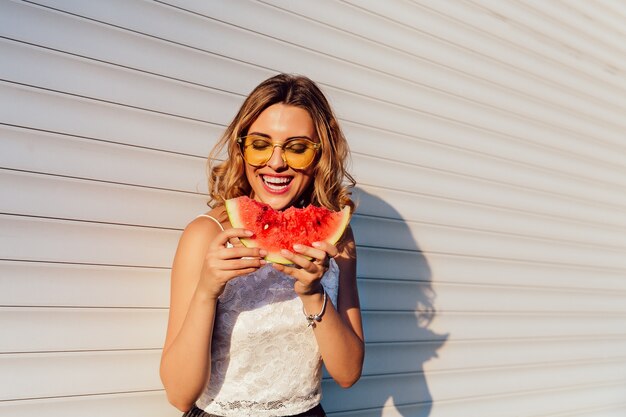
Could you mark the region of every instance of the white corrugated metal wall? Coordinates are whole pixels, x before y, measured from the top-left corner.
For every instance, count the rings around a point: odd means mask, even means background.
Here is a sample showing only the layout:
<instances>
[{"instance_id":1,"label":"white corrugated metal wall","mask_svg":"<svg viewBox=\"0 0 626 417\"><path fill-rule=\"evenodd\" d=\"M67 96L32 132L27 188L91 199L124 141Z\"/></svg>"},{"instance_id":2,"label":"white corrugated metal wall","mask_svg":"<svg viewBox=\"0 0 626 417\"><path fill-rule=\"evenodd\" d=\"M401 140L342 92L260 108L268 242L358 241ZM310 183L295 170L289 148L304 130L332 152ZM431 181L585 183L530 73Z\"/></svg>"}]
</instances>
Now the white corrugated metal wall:
<instances>
[{"instance_id":1,"label":"white corrugated metal wall","mask_svg":"<svg viewBox=\"0 0 626 417\"><path fill-rule=\"evenodd\" d=\"M187 221L205 209L204 157L245 96L258 82L279 71L303 73L318 81L335 105L353 149L353 171L358 181L359 214L353 219L359 246L359 282L368 342L363 380L347 392L326 381L324 404L331 416L375 417L542 416L613 417L626 413L626 76L626 4L617 0L315 1L159 1L1 0L0 13L0 415L31 416L43 409L48 416L110 415L123 416L178 416L165 402L157 371L167 312L168 271L178 237Z\"/></svg>"}]
</instances>

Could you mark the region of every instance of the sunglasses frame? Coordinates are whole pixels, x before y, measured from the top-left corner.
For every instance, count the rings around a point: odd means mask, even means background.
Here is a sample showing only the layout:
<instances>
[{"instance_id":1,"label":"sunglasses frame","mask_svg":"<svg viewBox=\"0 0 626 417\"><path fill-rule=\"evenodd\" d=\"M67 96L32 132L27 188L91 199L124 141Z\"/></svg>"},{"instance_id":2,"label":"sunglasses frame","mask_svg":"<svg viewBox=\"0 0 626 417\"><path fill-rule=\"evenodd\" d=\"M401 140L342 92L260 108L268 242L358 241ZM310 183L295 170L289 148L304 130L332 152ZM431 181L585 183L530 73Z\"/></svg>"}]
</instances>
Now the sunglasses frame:
<instances>
[{"instance_id":1,"label":"sunglasses frame","mask_svg":"<svg viewBox=\"0 0 626 417\"><path fill-rule=\"evenodd\" d=\"M244 147L245 140L249 135L241 136L236 139L240 153L245 162L255 167L259 167L267 164L267 163L272 157L275 148L278 147L282 150L282 158L285 163L289 166L294 169L299 170L305 169L311 165L315 159L316 156L321 147L321 144L306 138L294 138L286 140L283 144L279 144L271 141L267 138L260 136L258 137L265 139L272 144L272 151L269 156L268 159L261 164L253 164L248 161L245 156ZM287 160L285 149L285 146L291 141L297 139L302 140L310 143L314 151L314 155L310 162L305 166L296 168L291 165Z\"/></svg>"}]
</instances>

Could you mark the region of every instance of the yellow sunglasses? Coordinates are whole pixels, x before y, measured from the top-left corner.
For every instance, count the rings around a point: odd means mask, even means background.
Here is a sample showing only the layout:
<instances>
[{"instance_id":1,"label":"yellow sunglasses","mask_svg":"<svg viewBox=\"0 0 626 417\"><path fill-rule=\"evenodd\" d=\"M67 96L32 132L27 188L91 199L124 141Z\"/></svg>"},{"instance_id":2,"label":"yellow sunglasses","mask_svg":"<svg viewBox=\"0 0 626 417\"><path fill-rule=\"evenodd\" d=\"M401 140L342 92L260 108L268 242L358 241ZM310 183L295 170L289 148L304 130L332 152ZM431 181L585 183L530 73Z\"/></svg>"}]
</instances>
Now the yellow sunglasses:
<instances>
[{"instance_id":1,"label":"yellow sunglasses","mask_svg":"<svg viewBox=\"0 0 626 417\"><path fill-rule=\"evenodd\" d=\"M281 148L283 161L287 163L292 169L303 169L309 166L313 161L321 145L308 139L302 138L293 138L289 139L282 144L274 143L268 138L260 135L247 135L237 139L243 157L248 164L256 167L265 165L271 158L276 147Z\"/></svg>"}]
</instances>

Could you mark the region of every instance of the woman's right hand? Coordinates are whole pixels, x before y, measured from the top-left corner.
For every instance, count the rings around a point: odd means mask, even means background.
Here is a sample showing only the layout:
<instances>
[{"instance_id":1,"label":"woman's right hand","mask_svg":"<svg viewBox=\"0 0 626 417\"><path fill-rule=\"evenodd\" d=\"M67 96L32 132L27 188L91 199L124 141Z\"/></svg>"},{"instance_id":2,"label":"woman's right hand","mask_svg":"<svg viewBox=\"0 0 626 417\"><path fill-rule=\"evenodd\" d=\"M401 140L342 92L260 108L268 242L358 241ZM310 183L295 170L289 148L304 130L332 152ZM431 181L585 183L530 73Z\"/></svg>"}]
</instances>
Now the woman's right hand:
<instances>
[{"instance_id":1,"label":"woman's right hand","mask_svg":"<svg viewBox=\"0 0 626 417\"><path fill-rule=\"evenodd\" d=\"M232 228L220 232L211 243L204 259L200 280L197 289L202 291L211 298L216 299L222 294L228 281L238 276L250 273L255 271L267 262L261 258L266 257L267 253L263 248L247 248L242 245L229 248L225 245L233 238L248 238L253 235L253 232L242 228Z\"/></svg>"}]
</instances>

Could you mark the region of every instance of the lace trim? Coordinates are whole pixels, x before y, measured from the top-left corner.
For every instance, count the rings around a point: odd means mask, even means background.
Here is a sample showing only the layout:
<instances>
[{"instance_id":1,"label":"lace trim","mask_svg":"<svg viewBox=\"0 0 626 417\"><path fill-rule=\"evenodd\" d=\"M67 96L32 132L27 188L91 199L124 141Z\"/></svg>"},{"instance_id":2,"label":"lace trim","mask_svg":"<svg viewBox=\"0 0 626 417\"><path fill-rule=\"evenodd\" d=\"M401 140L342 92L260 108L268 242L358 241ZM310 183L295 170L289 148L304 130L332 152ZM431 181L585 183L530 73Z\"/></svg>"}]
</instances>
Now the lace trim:
<instances>
[{"instance_id":1,"label":"lace trim","mask_svg":"<svg viewBox=\"0 0 626 417\"><path fill-rule=\"evenodd\" d=\"M222 410L235 411L246 410L244 411L257 410L276 410L285 409L286 405L280 400L265 402L260 402L243 400L229 401L218 401L210 400L212 405L219 407ZM306 403L317 398L320 393L317 388L315 391L305 396L290 398L290 403Z\"/></svg>"}]
</instances>

